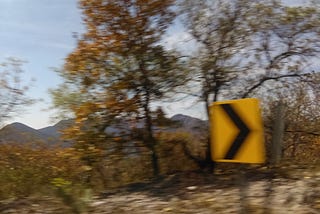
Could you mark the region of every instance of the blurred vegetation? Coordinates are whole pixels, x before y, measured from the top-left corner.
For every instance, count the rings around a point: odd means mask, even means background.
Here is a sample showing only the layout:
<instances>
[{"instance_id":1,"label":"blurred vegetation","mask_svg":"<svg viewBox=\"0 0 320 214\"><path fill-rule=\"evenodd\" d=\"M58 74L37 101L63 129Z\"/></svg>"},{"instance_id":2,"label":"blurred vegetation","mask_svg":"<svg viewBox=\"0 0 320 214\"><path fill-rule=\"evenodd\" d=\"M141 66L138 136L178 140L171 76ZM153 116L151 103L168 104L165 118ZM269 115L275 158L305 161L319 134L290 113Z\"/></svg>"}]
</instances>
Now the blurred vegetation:
<instances>
[{"instance_id":1,"label":"blurred vegetation","mask_svg":"<svg viewBox=\"0 0 320 214\"><path fill-rule=\"evenodd\" d=\"M2 144L0 147L0 155L1 153L0 162L0 184L1 182L0 195L1 199L13 197L14 198L19 198L41 193L46 193L50 194L53 186L51 185L53 180L59 178L71 182L81 184L85 184L85 180L88 169L80 160L80 154L72 148L48 148L44 146L34 145L24 145Z\"/></svg>"},{"instance_id":2,"label":"blurred vegetation","mask_svg":"<svg viewBox=\"0 0 320 214\"><path fill-rule=\"evenodd\" d=\"M125 121L140 120L144 130L140 140L151 151L150 156L153 166L153 172L156 177L159 173L159 166L157 154L155 150L157 142L154 136L152 116L152 102L164 98L184 81L184 70L179 68L180 63L178 55L173 51L167 51L160 42L176 15L173 10L174 0L142 1L89 1L80 0L79 5L85 17L84 22L87 30L78 40L77 47L66 59L64 68L58 72L66 81L55 91L51 91L54 99L54 104L64 110L69 107L76 118L76 123L74 127L69 129L69 136L79 144L83 143L83 139L76 137L80 131L93 133L99 136L104 136L106 127ZM61 91L66 85L70 85L70 99L61 101ZM81 92L82 99L77 99L73 96ZM71 103L77 100L77 106Z\"/></svg>"},{"instance_id":3,"label":"blurred vegetation","mask_svg":"<svg viewBox=\"0 0 320 214\"><path fill-rule=\"evenodd\" d=\"M320 128L319 90L315 90L313 84L303 82L295 85L295 90L289 91L285 90L278 94L279 98L285 107L285 113L283 117L285 125L284 134L282 153L284 159L305 163L319 163L319 157L318 153L320 149L319 147L320 133ZM270 149L271 134L273 130L273 124L275 107L278 102L275 98L270 98L271 102L269 101L267 108L264 108L264 119L267 145ZM315 74L313 81L319 82L318 78ZM270 157L270 150L269 155Z\"/></svg>"},{"instance_id":4,"label":"blurred vegetation","mask_svg":"<svg viewBox=\"0 0 320 214\"><path fill-rule=\"evenodd\" d=\"M18 114L25 106L32 104L35 100L27 96L27 93L31 82L27 83L22 78L22 73L24 72L23 67L25 61L13 57L11 58L7 58L4 62L0 63L0 125L7 121Z\"/></svg>"},{"instance_id":5,"label":"blurred vegetation","mask_svg":"<svg viewBox=\"0 0 320 214\"><path fill-rule=\"evenodd\" d=\"M319 73L310 66L320 51L319 21L320 11L309 4L297 7L285 5L279 1L256 1L238 0L229 2L223 1L156 1L79 1L87 31L78 40L77 48L66 58L64 67L57 71L65 81L60 87L51 90L54 107L60 109L63 114L71 114L75 119L75 124L65 131L65 137L74 142L74 146L81 154L81 158L92 170L87 182L99 183L100 187L115 186L124 183L181 170L192 169L207 169L211 172L213 166L210 154L210 134L195 135L187 130L165 131L165 127L180 126L167 118L161 108L154 110L155 102L174 101L167 98L182 95L197 97L207 110L207 117L211 120L208 110L212 102L223 99L232 99L253 96L261 99L264 113L268 151L274 118L274 107L281 99L287 106L285 120L285 141L283 151L284 158L291 154L295 158L304 153L296 150L306 150L303 142L316 148L318 138L318 120L316 115L319 98ZM196 45L196 50L187 54L168 49L162 42L166 31L178 18ZM209 133L208 126L204 126L204 133Z\"/></svg>"},{"instance_id":6,"label":"blurred vegetation","mask_svg":"<svg viewBox=\"0 0 320 214\"><path fill-rule=\"evenodd\" d=\"M282 5L280 1L254 1L238 0L229 2L221 1L184 1L177 6L172 0L136 1L119 0L115 1L88 1L80 0L87 31L79 38L77 47L66 59L65 66L58 71L65 81L60 87L51 90L54 108L60 108L62 114L75 118L73 125L64 130L64 136L73 146L69 148L49 148L36 144L24 145L0 144L0 199L19 198L40 194L56 195L76 213L82 213L92 194L135 182L141 182L155 177L188 170L201 170L211 164L209 131L207 126L200 127L202 132L194 133L175 121L170 120L161 108L155 109L157 103L182 94L197 97L207 110L213 101L254 96L260 98L262 102L267 149L270 157L270 146L274 117L274 108L280 100L286 105L285 122L285 134L283 148L283 160L316 163L320 162L320 114L319 103L320 83L319 72L308 67L320 51L320 13L317 8L307 6L289 7ZM161 44L163 36L176 17L178 11L187 29L199 46L198 50L188 56L178 52L169 50ZM0 83L13 93L8 96L24 95L23 91L7 87L5 77ZM23 99L10 105L18 105L28 103Z\"/></svg>"}]
</instances>

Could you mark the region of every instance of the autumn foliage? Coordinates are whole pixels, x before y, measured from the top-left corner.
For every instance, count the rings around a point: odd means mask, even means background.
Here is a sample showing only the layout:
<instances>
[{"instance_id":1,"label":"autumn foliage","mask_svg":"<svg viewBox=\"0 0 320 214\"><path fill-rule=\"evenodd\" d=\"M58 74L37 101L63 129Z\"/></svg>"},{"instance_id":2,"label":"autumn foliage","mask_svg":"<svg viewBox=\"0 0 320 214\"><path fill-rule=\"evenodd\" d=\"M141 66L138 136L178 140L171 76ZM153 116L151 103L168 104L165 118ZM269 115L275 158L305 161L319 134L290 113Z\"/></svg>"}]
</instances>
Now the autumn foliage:
<instances>
[{"instance_id":1,"label":"autumn foliage","mask_svg":"<svg viewBox=\"0 0 320 214\"><path fill-rule=\"evenodd\" d=\"M16 145L8 144L6 145L0 145L0 198L19 198L41 193L52 194L54 187L51 183L56 179L62 179L70 182L74 184L85 184L86 180L86 175L89 169L80 159L80 155L74 148L48 148L44 146L26 145Z\"/></svg>"},{"instance_id":2,"label":"autumn foliage","mask_svg":"<svg viewBox=\"0 0 320 214\"><path fill-rule=\"evenodd\" d=\"M178 57L173 51L168 51L161 44L161 40L176 15L172 8L175 1L171 0L157 0L137 1L133 0L105 1L83 1L78 2L83 12L86 31L79 39L76 49L67 56L64 68L60 73L75 91L80 92L83 99L76 105L69 107L75 118L75 126L69 130L69 136L79 144L83 141L81 132L88 136L93 134L101 139L91 140L90 144L101 150L101 143L97 142L101 140L105 142L103 147L106 148L109 140L105 133L105 129L120 122L130 122L135 121L144 124L142 142L151 152L153 162L154 174L158 175L158 161L155 149L156 141L152 127L152 102L165 98L175 88L182 84L184 72L178 69L179 62Z\"/></svg>"}]
</instances>

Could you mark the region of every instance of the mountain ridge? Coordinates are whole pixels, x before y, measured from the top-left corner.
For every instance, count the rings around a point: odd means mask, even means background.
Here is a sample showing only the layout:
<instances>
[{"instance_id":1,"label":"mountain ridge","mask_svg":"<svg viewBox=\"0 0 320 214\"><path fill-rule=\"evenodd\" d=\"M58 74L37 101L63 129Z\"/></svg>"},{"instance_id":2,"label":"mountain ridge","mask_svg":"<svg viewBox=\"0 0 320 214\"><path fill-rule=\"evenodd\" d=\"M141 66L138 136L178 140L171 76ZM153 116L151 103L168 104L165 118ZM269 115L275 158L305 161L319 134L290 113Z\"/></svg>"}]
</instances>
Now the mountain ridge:
<instances>
[{"instance_id":1,"label":"mountain ridge","mask_svg":"<svg viewBox=\"0 0 320 214\"><path fill-rule=\"evenodd\" d=\"M12 143L23 144L33 142L37 142L44 143L48 145L53 145L64 142L61 138L61 131L71 125L74 120L70 119L68 120L62 120L51 126L46 127L38 129L35 129L22 123L16 122L7 125L0 129L0 144L7 143ZM170 120L179 123L179 127L169 128L171 132L174 131L180 130L182 129L195 134L203 134L205 129L208 125L207 121L206 121L186 115L178 114L171 117ZM117 127L110 127L116 132L117 132Z\"/></svg>"}]
</instances>

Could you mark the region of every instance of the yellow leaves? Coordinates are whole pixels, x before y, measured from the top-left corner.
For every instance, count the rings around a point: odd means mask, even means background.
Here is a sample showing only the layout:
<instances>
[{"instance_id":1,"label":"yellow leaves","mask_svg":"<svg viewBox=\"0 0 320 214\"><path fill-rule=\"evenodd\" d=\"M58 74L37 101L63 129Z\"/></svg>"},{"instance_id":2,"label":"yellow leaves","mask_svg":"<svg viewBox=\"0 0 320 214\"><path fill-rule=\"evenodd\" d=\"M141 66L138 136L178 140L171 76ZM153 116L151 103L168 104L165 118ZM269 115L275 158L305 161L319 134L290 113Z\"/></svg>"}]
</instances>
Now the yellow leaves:
<instances>
[{"instance_id":1,"label":"yellow leaves","mask_svg":"<svg viewBox=\"0 0 320 214\"><path fill-rule=\"evenodd\" d=\"M95 44L82 41L83 42L79 42L77 49L66 58L66 62L64 68L64 72L65 72L71 75L92 79L93 83L97 81L105 71L101 66L102 65L103 65L104 51L103 52L104 47L100 45ZM98 63L96 62L101 62L101 64Z\"/></svg>"},{"instance_id":2,"label":"yellow leaves","mask_svg":"<svg viewBox=\"0 0 320 214\"><path fill-rule=\"evenodd\" d=\"M52 179L51 183L56 187L61 187L59 188L69 186L73 183L62 178L55 178L53 179Z\"/></svg>"},{"instance_id":3,"label":"yellow leaves","mask_svg":"<svg viewBox=\"0 0 320 214\"><path fill-rule=\"evenodd\" d=\"M88 171L92 170L92 167L91 167L87 165L83 165L82 167L81 165L81 169L80 167L81 171Z\"/></svg>"},{"instance_id":4,"label":"yellow leaves","mask_svg":"<svg viewBox=\"0 0 320 214\"><path fill-rule=\"evenodd\" d=\"M163 30L167 28L174 17L170 7L175 2L172 0L156 0L138 1L128 0L110 1L95 0L85 1L81 0L80 5L84 15L84 20L87 30L78 43L77 47L66 59L65 68L65 72L73 77L75 86L81 90L81 92L90 94L91 90L96 90L93 94L103 88L108 88L106 93L113 93L112 97L108 97L104 100L100 99L92 104L85 103L75 109L77 119L77 123L82 123L88 120L90 115L110 108L112 113L116 114L129 108L129 112L133 111L137 111L140 100L129 98L136 93L136 84L133 84L134 73L131 78L127 73L134 72L138 69L139 65L138 59L152 62L146 62L145 70L152 68L157 71L160 63L155 59L148 59L153 58L162 57L157 54L146 57L142 56L155 51L154 46L158 45ZM140 86L144 80L138 79Z\"/></svg>"},{"instance_id":5,"label":"yellow leaves","mask_svg":"<svg viewBox=\"0 0 320 214\"><path fill-rule=\"evenodd\" d=\"M61 159L66 158L76 160L80 160L81 158L81 154L77 152L77 150L76 149L71 147L72 148L67 148L59 150L55 153L57 156L57 158L63 158Z\"/></svg>"},{"instance_id":6,"label":"yellow leaves","mask_svg":"<svg viewBox=\"0 0 320 214\"><path fill-rule=\"evenodd\" d=\"M311 25L310 27L316 23L311 24L314 21L318 22L317 12L315 8L307 7L285 7L284 12L284 13L281 18L281 21L284 23L299 24L299 22L304 23L307 27L307 23L310 23Z\"/></svg>"},{"instance_id":7,"label":"yellow leaves","mask_svg":"<svg viewBox=\"0 0 320 214\"><path fill-rule=\"evenodd\" d=\"M107 107L106 103L97 103L97 107L101 109L106 109Z\"/></svg>"},{"instance_id":8,"label":"yellow leaves","mask_svg":"<svg viewBox=\"0 0 320 214\"><path fill-rule=\"evenodd\" d=\"M81 123L86 120L87 120L89 115L97 111L98 107L99 106L95 103L89 101L80 105L75 111L76 119L76 123Z\"/></svg>"},{"instance_id":9,"label":"yellow leaves","mask_svg":"<svg viewBox=\"0 0 320 214\"><path fill-rule=\"evenodd\" d=\"M128 83L120 83L114 86L118 89L116 90L115 88L115 93L113 94L109 93L107 98L105 102L105 105L108 110L112 113L119 114L122 112L136 112L138 109L138 102L136 98L134 97L131 98L126 95L126 93L121 93L119 89Z\"/></svg>"}]
</instances>

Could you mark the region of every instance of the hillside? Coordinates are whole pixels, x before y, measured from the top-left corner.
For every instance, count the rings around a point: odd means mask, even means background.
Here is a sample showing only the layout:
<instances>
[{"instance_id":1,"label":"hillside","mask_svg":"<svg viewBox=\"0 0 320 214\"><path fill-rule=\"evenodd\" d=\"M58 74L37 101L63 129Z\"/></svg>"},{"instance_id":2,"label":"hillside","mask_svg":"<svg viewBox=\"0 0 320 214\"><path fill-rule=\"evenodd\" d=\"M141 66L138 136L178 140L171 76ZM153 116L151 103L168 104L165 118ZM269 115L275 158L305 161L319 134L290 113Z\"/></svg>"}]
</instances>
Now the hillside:
<instances>
[{"instance_id":1,"label":"hillside","mask_svg":"<svg viewBox=\"0 0 320 214\"><path fill-rule=\"evenodd\" d=\"M48 136L50 136L59 139L61 136L61 131L71 125L73 121L71 120L62 120L55 124L56 125L46 127L41 129L38 129L38 131Z\"/></svg>"},{"instance_id":2,"label":"hillside","mask_svg":"<svg viewBox=\"0 0 320 214\"><path fill-rule=\"evenodd\" d=\"M21 123L13 123L8 125L4 127L0 130L0 143L14 143L18 144L35 143L43 143L49 145L53 145L63 142L60 138L60 131L64 128L67 121L60 121L60 122L53 126L48 127L41 129L38 130Z\"/></svg>"},{"instance_id":3,"label":"hillside","mask_svg":"<svg viewBox=\"0 0 320 214\"><path fill-rule=\"evenodd\" d=\"M197 134L207 134L208 124L208 122L203 120L185 115L181 114L179 114L172 116L170 119L173 121L178 122L179 126L176 128L180 129L179 128L186 130L185 131Z\"/></svg>"},{"instance_id":4,"label":"hillside","mask_svg":"<svg viewBox=\"0 0 320 214\"><path fill-rule=\"evenodd\" d=\"M62 142L61 138L61 130L66 128L72 124L72 120L62 120L54 125L39 129L35 129L24 124L20 123L13 123L8 125L4 127L0 130L0 143L12 143L23 144L33 142L37 142L44 143L50 145L56 144ZM191 117L186 115L179 114L169 118L173 121L177 122L178 125L164 129L165 131L173 132L178 130L182 130L186 131L195 135L202 135L206 132L207 122L199 119ZM106 131L111 134L116 134L124 131L125 130L129 130L129 124L124 123L116 126L107 127ZM139 123L139 127L144 125Z\"/></svg>"},{"instance_id":5,"label":"hillside","mask_svg":"<svg viewBox=\"0 0 320 214\"><path fill-rule=\"evenodd\" d=\"M47 143L52 143L57 140L57 139L38 130L32 128L28 126L21 123L13 123L6 126L0 130L0 142L3 143L16 143L23 144L32 142Z\"/></svg>"}]
</instances>

